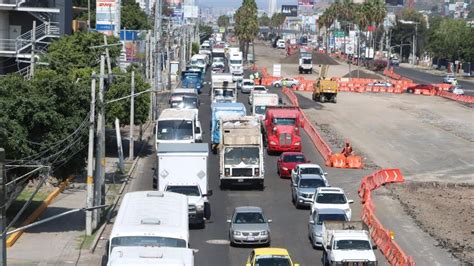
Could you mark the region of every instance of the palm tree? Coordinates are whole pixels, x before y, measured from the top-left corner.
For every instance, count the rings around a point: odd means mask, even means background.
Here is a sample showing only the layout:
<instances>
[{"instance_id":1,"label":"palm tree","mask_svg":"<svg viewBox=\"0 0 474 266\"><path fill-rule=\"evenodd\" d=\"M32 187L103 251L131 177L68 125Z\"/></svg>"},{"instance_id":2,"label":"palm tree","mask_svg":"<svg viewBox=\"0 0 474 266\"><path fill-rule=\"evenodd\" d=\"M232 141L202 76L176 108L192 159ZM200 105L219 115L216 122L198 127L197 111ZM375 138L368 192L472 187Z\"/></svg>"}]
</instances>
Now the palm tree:
<instances>
[{"instance_id":1,"label":"palm tree","mask_svg":"<svg viewBox=\"0 0 474 266\"><path fill-rule=\"evenodd\" d=\"M238 38L239 38L240 46L244 56L245 61L248 55L249 43L252 42L257 35L259 31L258 21L257 14L257 8L255 0L244 0L241 7L240 6L235 15L235 32Z\"/></svg>"},{"instance_id":2,"label":"palm tree","mask_svg":"<svg viewBox=\"0 0 474 266\"><path fill-rule=\"evenodd\" d=\"M217 21L218 26L227 29L230 23L229 18L229 17L225 15L221 15L221 17L220 15Z\"/></svg>"}]
</instances>

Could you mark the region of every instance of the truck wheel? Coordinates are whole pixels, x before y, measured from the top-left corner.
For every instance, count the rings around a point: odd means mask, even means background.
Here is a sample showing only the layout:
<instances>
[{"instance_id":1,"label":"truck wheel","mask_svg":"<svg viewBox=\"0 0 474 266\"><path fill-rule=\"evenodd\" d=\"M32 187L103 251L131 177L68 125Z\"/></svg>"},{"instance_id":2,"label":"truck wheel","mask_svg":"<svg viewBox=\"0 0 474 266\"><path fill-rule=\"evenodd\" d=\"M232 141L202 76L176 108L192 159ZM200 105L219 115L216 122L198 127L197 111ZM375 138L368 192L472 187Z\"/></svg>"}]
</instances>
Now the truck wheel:
<instances>
[{"instance_id":1,"label":"truck wheel","mask_svg":"<svg viewBox=\"0 0 474 266\"><path fill-rule=\"evenodd\" d=\"M201 222L197 225L199 229L205 229L206 226L205 221L206 220L202 220L202 222Z\"/></svg>"},{"instance_id":2,"label":"truck wheel","mask_svg":"<svg viewBox=\"0 0 474 266\"><path fill-rule=\"evenodd\" d=\"M205 220L209 220L211 217L211 207L209 202L205 202L204 205L204 217L207 219Z\"/></svg>"},{"instance_id":3,"label":"truck wheel","mask_svg":"<svg viewBox=\"0 0 474 266\"><path fill-rule=\"evenodd\" d=\"M326 99L324 95L322 93L320 96L320 102L323 103L327 100Z\"/></svg>"},{"instance_id":4,"label":"truck wheel","mask_svg":"<svg viewBox=\"0 0 474 266\"><path fill-rule=\"evenodd\" d=\"M322 262L324 266L325 266L329 265L327 259L327 255L326 251L323 251Z\"/></svg>"}]
</instances>

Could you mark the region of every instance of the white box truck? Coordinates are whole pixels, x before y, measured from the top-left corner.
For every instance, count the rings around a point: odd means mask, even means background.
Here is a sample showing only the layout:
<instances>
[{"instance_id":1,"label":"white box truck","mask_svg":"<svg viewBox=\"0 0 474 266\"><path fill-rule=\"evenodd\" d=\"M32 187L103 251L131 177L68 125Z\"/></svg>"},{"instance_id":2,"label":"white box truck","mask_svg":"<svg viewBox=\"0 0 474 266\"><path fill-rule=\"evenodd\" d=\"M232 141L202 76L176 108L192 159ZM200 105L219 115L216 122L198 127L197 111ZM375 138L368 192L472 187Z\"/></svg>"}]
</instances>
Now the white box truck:
<instances>
[{"instance_id":1,"label":"white box truck","mask_svg":"<svg viewBox=\"0 0 474 266\"><path fill-rule=\"evenodd\" d=\"M263 146L260 123L255 117L251 116L238 117L228 116L220 120L221 137L220 146L220 184L221 188L225 188L229 185L253 185L260 189L264 189L264 169Z\"/></svg>"},{"instance_id":2,"label":"white box truck","mask_svg":"<svg viewBox=\"0 0 474 266\"><path fill-rule=\"evenodd\" d=\"M230 102L235 103L237 100L237 85L233 82L233 78L231 74L227 73L214 73L211 77L211 99L212 103L221 102Z\"/></svg>"},{"instance_id":3,"label":"white box truck","mask_svg":"<svg viewBox=\"0 0 474 266\"><path fill-rule=\"evenodd\" d=\"M210 219L211 213L211 209L208 198L213 192L209 190L208 177L208 162L209 148L207 143L193 143L189 144L181 143L163 143L158 146L157 155L158 158L152 185L160 191L174 192L186 195L188 197L189 211L189 223L204 228L206 219Z\"/></svg>"},{"instance_id":4,"label":"white box truck","mask_svg":"<svg viewBox=\"0 0 474 266\"><path fill-rule=\"evenodd\" d=\"M229 54L229 58L228 62L229 68L231 74L243 74L243 57L242 52L238 51L240 52L230 52Z\"/></svg>"},{"instance_id":5,"label":"white box truck","mask_svg":"<svg viewBox=\"0 0 474 266\"><path fill-rule=\"evenodd\" d=\"M252 114L256 117L261 121L265 120L266 111L266 107L269 106L278 106L279 101L279 97L277 94L267 93L262 93L260 94L254 94L253 97Z\"/></svg>"},{"instance_id":6,"label":"white box truck","mask_svg":"<svg viewBox=\"0 0 474 266\"><path fill-rule=\"evenodd\" d=\"M377 265L377 261L373 250L377 247L372 245L368 228L362 221L352 221L348 222L338 221L324 221L322 227L323 265L363 265L368 266Z\"/></svg>"},{"instance_id":7,"label":"white box truck","mask_svg":"<svg viewBox=\"0 0 474 266\"><path fill-rule=\"evenodd\" d=\"M153 265L171 265L194 266L194 250L187 248L174 248L153 246L143 247L125 247L123 246L114 248L106 266L131 266L138 265L142 266Z\"/></svg>"},{"instance_id":8,"label":"white box truck","mask_svg":"<svg viewBox=\"0 0 474 266\"><path fill-rule=\"evenodd\" d=\"M199 142L202 136L202 132L200 123L198 120L198 109L183 109L169 108L163 110L160 115L156 124L156 147L158 150L158 144L163 143L190 143Z\"/></svg>"},{"instance_id":9,"label":"white box truck","mask_svg":"<svg viewBox=\"0 0 474 266\"><path fill-rule=\"evenodd\" d=\"M122 200L109 238L108 247L108 258L111 263L119 254L117 254L119 248L128 247L138 247L142 248L152 246L164 248L166 247L182 249L183 252L188 252L189 244L188 203L188 197L177 193L156 191L138 191L126 193ZM178 259L182 255L176 255Z\"/></svg>"}]
</instances>

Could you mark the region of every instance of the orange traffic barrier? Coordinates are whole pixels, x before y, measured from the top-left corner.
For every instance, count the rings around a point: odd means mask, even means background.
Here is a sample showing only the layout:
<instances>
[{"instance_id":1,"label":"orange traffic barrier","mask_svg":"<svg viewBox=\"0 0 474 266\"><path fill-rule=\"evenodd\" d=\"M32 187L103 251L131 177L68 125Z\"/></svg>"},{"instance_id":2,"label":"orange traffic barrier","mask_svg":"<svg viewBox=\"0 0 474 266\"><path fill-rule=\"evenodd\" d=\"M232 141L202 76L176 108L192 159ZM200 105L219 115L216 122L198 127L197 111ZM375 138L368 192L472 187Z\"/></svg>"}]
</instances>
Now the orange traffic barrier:
<instances>
[{"instance_id":1,"label":"orange traffic barrier","mask_svg":"<svg viewBox=\"0 0 474 266\"><path fill-rule=\"evenodd\" d=\"M362 158L361 156L351 155L346 158L346 167L348 168L352 168L359 169L363 168Z\"/></svg>"},{"instance_id":2,"label":"orange traffic barrier","mask_svg":"<svg viewBox=\"0 0 474 266\"><path fill-rule=\"evenodd\" d=\"M346 168L346 158L343 154L339 153L334 153L330 155L329 159L326 163L327 166L338 168Z\"/></svg>"},{"instance_id":3,"label":"orange traffic barrier","mask_svg":"<svg viewBox=\"0 0 474 266\"><path fill-rule=\"evenodd\" d=\"M440 91L436 94L439 96L449 99L465 103L474 103L474 96L458 95L445 91Z\"/></svg>"}]
</instances>

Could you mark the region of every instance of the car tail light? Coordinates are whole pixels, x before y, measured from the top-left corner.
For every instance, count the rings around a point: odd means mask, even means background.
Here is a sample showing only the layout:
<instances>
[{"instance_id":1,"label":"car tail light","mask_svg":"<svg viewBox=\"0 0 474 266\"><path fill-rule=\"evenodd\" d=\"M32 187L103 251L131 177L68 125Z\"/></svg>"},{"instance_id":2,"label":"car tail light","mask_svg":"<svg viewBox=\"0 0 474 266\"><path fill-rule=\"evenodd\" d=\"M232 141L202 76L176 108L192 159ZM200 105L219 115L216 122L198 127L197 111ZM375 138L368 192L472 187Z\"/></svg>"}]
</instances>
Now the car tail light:
<instances>
[{"instance_id":1,"label":"car tail light","mask_svg":"<svg viewBox=\"0 0 474 266\"><path fill-rule=\"evenodd\" d=\"M230 168L225 168L225 176L230 176Z\"/></svg>"},{"instance_id":2,"label":"car tail light","mask_svg":"<svg viewBox=\"0 0 474 266\"><path fill-rule=\"evenodd\" d=\"M255 176L259 176L260 174L260 169L259 168L255 168L254 170Z\"/></svg>"}]
</instances>

